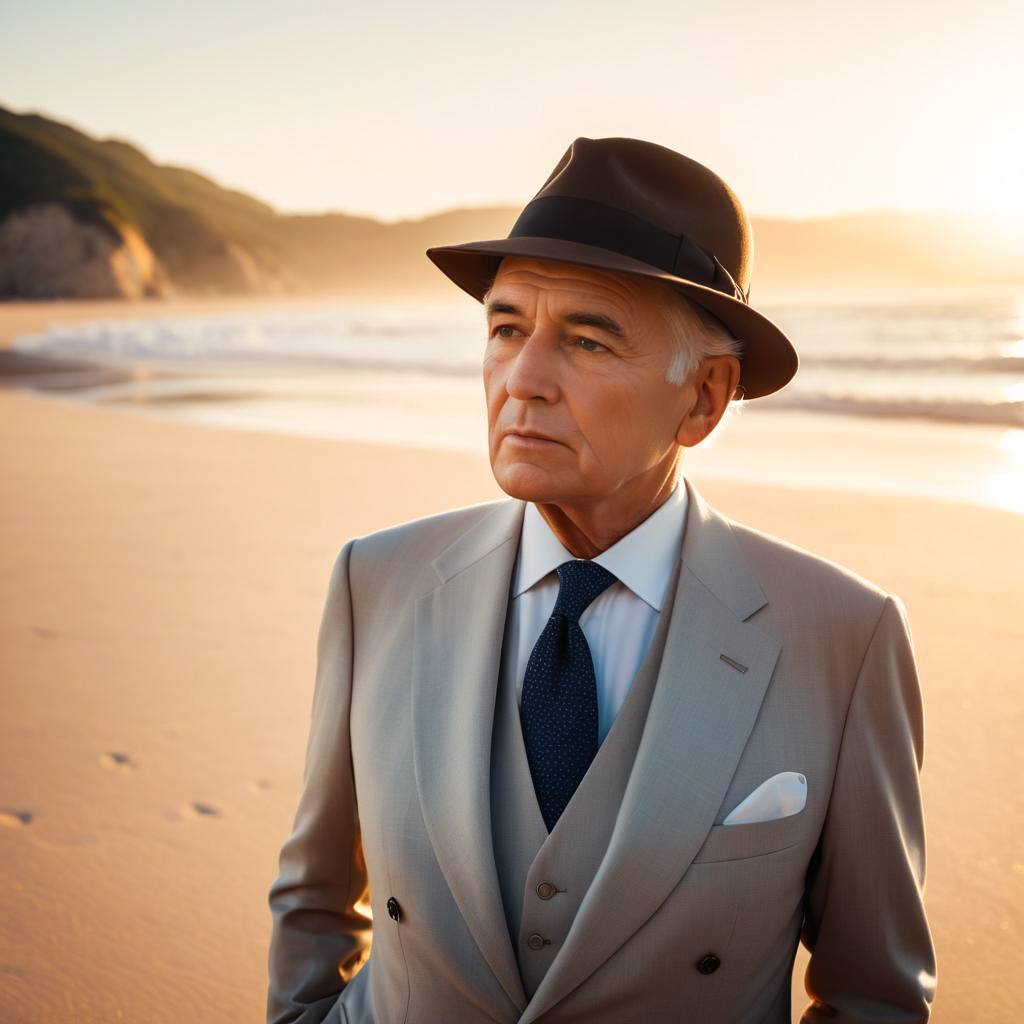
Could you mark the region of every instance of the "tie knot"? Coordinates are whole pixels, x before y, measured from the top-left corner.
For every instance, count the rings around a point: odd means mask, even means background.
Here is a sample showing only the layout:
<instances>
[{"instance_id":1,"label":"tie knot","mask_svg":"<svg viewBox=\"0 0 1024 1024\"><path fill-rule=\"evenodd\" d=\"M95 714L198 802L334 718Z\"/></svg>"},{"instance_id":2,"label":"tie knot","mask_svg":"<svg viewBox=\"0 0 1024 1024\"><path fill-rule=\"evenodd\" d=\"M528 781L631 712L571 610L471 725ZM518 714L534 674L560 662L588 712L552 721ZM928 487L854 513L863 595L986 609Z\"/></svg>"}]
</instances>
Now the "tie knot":
<instances>
[{"instance_id":1,"label":"tie knot","mask_svg":"<svg viewBox=\"0 0 1024 1024\"><path fill-rule=\"evenodd\" d=\"M561 582L553 614L561 614L571 621L577 621L585 609L616 580L616 576L602 566L592 561L577 559L563 563L555 569Z\"/></svg>"}]
</instances>

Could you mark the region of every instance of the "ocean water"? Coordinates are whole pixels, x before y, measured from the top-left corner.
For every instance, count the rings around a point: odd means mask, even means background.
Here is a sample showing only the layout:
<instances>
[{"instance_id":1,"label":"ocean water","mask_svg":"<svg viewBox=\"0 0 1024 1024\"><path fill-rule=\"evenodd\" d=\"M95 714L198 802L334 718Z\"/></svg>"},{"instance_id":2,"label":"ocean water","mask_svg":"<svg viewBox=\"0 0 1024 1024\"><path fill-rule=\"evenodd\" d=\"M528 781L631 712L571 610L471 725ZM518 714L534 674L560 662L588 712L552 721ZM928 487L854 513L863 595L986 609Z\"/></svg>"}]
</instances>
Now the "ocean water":
<instances>
[{"instance_id":1,"label":"ocean water","mask_svg":"<svg viewBox=\"0 0 1024 1024\"><path fill-rule=\"evenodd\" d=\"M67 372L23 376L18 386L61 392L66 397L226 427L484 451L486 432L479 366L486 333L480 306L469 300L452 306L317 304L204 315L97 321L15 339L15 353L77 361ZM942 300L768 305L759 307L788 334L800 354L801 366L794 380L778 394L753 402L729 425L713 459L697 457L696 464L734 476L827 486L863 487L980 502L1024 512L1024 293ZM743 447L769 425L786 444L776 457L765 459L763 441ZM824 462L810 456L814 443L827 434L833 458Z\"/></svg>"},{"instance_id":2,"label":"ocean water","mask_svg":"<svg viewBox=\"0 0 1024 1024\"><path fill-rule=\"evenodd\" d=\"M801 366L796 378L781 393L760 401L763 406L837 413L1024 427L1024 298L1023 294L932 302L764 306L762 310L786 332L800 352ZM337 370L399 371L460 379L477 379L485 331L479 306L469 302L455 306L343 306L174 318L106 321L57 329L15 340L15 349L28 354L78 358L172 375L183 396L197 393L194 377L247 380L253 392L261 386L279 397L282 389L273 376L324 380L323 374ZM158 386L142 374L122 387L138 401L170 399L175 386L166 379ZM91 378L86 374L59 385L87 387Z\"/></svg>"}]
</instances>

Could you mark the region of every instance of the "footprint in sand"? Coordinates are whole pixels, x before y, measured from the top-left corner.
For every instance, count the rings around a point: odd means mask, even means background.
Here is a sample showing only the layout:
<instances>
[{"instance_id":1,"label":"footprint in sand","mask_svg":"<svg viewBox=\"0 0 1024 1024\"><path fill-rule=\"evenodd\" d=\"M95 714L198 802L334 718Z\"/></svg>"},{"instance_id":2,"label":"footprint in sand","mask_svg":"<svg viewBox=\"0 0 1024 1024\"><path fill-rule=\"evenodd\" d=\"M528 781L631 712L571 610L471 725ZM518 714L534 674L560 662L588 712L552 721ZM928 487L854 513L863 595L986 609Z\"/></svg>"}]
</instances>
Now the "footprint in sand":
<instances>
[{"instance_id":1,"label":"footprint in sand","mask_svg":"<svg viewBox=\"0 0 1024 1024\"><path fill-rule=\"evenodd\" d=\"M59 631L51 627L39 626L32 626L31 629L36 635L45 638L56 638L60 636Z\"/></svg>"},{"instance_id":2,"label":"footprint in sand","mask_svg":"<svg viewBox=\"0 0 1024 1024\"><path fill-rule=\"evenodd\" d=\"M222 813L219 808L207 803L198 801L193 801L184 808L184 814L189 817L199 818L204 817L220 817Z\"/></svg>"},{"instance_id":3,"label":"footprint in sand","mask_svg":"<svg viewBox=\"0 0 1024 1024\"><path fill-rule=\"evenodd\" d=\"M33 812L25 810L17 810L6 808L0 809L0 824L12 828L19 828L29 825L32 821L34 816Z\"/></svg>"},{"instance_id":4,"label":"footprint in sand","mask_svg":"<svg viewBox=\"0 0 1024 1024\"><path fill-rule=\"evenodd\" d=\"M273 785L271 781L266 779L261 778L250 782L248 787L250 791L257 793L265 792L272 788Z\"/></svg>"},{"instance_id":5,"label":"footprint in sand","mask_svg":"<svg viewBox=\"0 0 1024 1024\"><path fill-rule=\"evenodd\" d=\"M138 766L130 756L122 752L112 751L114 752L106 752L99 757L99 763L105 767L112 770L131 771L135 770Z\"/></svg>"}]
</instances>

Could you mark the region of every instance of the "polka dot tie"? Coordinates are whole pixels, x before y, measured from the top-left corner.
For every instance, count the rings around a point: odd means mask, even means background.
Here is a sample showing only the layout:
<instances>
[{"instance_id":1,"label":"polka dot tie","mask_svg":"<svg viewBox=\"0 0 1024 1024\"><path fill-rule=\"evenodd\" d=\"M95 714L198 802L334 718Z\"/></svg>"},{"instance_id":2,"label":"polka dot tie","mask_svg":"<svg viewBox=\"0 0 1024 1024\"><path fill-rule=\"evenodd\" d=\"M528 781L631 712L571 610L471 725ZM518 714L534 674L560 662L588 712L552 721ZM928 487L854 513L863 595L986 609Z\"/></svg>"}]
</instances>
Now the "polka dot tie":
<instances>
[{"instance_id":1,"label":"polka dot tie","mask_svg":"<svg viewBox=\"0 0 1024 1024\"><path fill-rule=\"evenodd\" d=\"M598 715L596 679L590 650L578 619L586 608L617 579L612 573L592 561L574 560L563 563L557 569L560 585L555 607L533 649L526 667L520 704L520 716L527 755L538 803L550 833L589 767L598 749Z\"/></svg>"}]
</instances>

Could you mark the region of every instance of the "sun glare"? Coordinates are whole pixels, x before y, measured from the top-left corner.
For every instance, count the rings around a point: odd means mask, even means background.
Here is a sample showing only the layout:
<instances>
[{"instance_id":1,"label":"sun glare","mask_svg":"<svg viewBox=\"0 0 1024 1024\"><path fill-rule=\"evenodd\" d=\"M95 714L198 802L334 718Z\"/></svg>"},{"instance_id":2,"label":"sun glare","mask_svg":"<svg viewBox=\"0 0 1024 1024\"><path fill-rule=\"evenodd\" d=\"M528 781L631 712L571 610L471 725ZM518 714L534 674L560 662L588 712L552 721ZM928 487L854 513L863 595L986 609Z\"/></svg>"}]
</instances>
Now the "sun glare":
<instances>
[{"instance_id":1,"label":"sun glare","mask_svg":"<svg viewBox=\"0 0 1024 1024\"><path fill-rule=\"evenodd\" d=\"M1024 514L1024 429L1012 429L1005 432L998 443L999 450L1004 454L1008 468L1004 471L988 477L984 483L984 489L987 499L998 506L1020 514Z\"/></svg>"},{"instance_id":2,"label":"sun glare","mask_svg":"<svg viewBox=\"0 0 1024 1024\"><path fill-rule=\"evenodd\" d=\"M1016 320L1013 326L1014 333L1019 335L1019 339L1014 343L1014 354L1024 354L1024 297L1020 297L1016 301L1014 313ZM1017 351L1019 346L1022 351Z\"/></svg>"}]
</instances>

